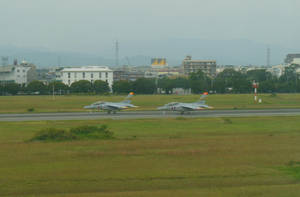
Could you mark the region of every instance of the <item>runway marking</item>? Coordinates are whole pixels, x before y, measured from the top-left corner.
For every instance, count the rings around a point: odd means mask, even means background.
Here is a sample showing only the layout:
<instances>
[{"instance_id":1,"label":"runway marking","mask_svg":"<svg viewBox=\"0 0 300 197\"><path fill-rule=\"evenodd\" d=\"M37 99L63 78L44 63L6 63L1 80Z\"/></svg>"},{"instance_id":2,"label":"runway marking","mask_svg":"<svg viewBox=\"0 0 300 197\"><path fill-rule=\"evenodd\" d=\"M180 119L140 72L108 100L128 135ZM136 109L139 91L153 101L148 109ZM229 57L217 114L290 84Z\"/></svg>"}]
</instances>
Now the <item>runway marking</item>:
<instances>
[{"instance_id":1,"label":"runway marking","mask_svg":"<svg viewBox=\"0 0 300 197\"><path fill-rule=\"evenodd\" d=\"M196 111L189 114L180 115L178 112L172 112L150 111L123 111L116 114L108 114L104 112L96 112L92 113L88 112L77 112L55 113L37 113L15 114L0 114L0 121L31 121L54 120L82 120L105 119L138 119L161 118L170 118L183 117L188 118L211 117L242 117L265 116L293 116L300 115L300 109L256 109L252 110L214 110Z\"/></svg>"}]
</instances>

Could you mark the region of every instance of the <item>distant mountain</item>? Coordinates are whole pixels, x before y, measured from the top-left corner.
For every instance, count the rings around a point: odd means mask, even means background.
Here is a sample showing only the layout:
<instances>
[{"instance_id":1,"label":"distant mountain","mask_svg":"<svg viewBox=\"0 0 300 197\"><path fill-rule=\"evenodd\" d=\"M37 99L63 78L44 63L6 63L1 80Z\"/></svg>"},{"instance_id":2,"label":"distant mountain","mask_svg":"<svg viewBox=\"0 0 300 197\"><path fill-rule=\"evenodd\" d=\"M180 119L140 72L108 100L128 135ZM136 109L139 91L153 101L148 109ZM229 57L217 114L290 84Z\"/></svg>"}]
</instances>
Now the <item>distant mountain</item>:
<instances>
[{"instance_id":1,"label":"distant mountain","mask_svg":"<svg viewBox=\"0 0 300 197\"><path fill-rule=\"evenodd\" d=\"M16 47L8 46L0 46L0 56L9 56L9 63L12 63L14 59L18 59L20 61L24 59L25 60L33 63L39 67L51 67L60 65L63 66L69 66L96 65L112 65L112 60L103 58L102 57L98 57L94 55L78 53L64 52L55 51L55 52L45 49L20 48Z\"/></svg>"},{"instance_id":2,"label":"distant mountain","mask_svg":"<svg viewBox=\"0 0 300 197\"><path fill-rule=\"evenodd\" d=\"M267 44L246 40L211 40L189 39L170 39L166 40L144 41L120 41L120 56L119 65L149 65L152 57L163 57L167 58L168 63L173 66L180 65L186 55L192 55L193 59L215 59L219 65L266 65ZM39 67L66 66L99 65L115 66L115 58L105 58L108 57L114 57L114 54L110 54L111 52L106 51L105 45L96 52L98 53L92 52L78 53L70 52L50 51L52 50L41 48L23 48L11 46L0 46L0 56L8 56L11 64L16 57L20 61L24 59L35 64ZM282 63L287 53L291 53L300 52L295 49L288 49L284 47L276 45L269 45L271 52L271 64L277 64ZM95 54L102 54L102 58L98 55ZM0 59L0 64L2 63Z\"/></svg>"},{"instance_id":3,"label":"distant mountain","mask_svg":"<svg viewBox=\"0 0 300 197\"><path fill-rule=\"evenodd\" d=\"M126 47L125 55L129 55L128 52L135 54L146 54L153 57L167 57L169 64L180 64L186 55L192 55L193 59L216 59L218 64L227 65L265 65L267 60L267 48L271 48L271 64L277 64L282 63L287 53L298 52L295 49L288 49L284 47L276 45L267 45L265 44L247 40L211 40L189 39L168 39L170 40L165 40L146 42L138 43L140 42L127 43L123 43L125 49ZM300 48L298 50L300 53ZM120 43L121 47L122 43Z\"/></svg>"}]
</instances>

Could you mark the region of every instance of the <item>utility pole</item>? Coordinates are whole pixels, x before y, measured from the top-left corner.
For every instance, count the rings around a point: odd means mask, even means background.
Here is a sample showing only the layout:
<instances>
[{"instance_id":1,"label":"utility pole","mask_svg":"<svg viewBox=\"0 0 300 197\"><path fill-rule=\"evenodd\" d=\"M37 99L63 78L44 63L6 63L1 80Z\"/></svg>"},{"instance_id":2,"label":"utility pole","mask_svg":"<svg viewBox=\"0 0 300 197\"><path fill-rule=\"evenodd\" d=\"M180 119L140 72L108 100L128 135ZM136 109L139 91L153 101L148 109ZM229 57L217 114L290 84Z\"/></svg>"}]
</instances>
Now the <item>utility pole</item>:
<instances>
[{"instance_id":1,"label":"utility pole","mask_svg":"<svg viewBox=\"0 0 300 197\"><path fill-rule=\"evenodd\" d=\"M53 81L52 92L53 90L52 99L55 100L55 86L54 88L55 84L55 81Z\"/></svg>"},{"instance_id":2,"label":"utility pole","mask_svg":"<svg viewBox=\"0 0 300 197\"><path fill-rule=\"evenodd\" d=\"M252 83L254 90L254 100L256 103L258 99L257 96L257 89L259 85L259 83L254 81L253 80L253 85Z\"/></svg>"}]
</instances>

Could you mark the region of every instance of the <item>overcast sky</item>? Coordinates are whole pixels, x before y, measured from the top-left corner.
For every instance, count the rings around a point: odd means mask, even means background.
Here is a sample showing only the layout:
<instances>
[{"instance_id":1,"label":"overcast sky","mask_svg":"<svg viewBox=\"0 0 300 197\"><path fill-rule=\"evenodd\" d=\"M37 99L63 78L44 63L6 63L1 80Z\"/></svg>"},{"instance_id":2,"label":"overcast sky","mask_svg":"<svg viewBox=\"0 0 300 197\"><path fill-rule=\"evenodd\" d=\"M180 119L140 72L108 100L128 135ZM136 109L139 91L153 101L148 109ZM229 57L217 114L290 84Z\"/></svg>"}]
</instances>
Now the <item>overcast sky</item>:
<instances>
[{"instance_id":1,"label":"overcast sky","mask_svg":"<svg viewBox=\"0 0 300 197\"><path fill-rule=\"evenodd\" d=\"M113 46L113 42L117 39L121 42L133 41L134 42L171 39L229 40L244 39L267 44L276 44L291 48L299 48L300 38L300 26L299 22L300 14L300 0L294 0L0 0L0 45L13 45L21 47L32 47L45 48L53 50L86 52L91 53L95 50L102 50Z\"/></svg>"}]
</instances>

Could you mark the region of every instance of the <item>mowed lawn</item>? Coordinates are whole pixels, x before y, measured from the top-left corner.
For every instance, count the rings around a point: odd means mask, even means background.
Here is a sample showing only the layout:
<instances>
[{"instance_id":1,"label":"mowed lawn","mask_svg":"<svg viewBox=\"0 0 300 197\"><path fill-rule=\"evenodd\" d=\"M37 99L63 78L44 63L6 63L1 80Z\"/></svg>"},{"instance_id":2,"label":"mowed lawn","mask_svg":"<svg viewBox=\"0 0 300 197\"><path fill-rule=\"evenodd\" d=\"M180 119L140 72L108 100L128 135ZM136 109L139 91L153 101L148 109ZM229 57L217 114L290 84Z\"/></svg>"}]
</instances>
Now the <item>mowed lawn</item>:
<instances>
[{"instance_id":1,"label":"mowed lawn","mask_svg":"<svg viewBox=\"0 0 300 197\"><path fill-rule=\"evenodd\" d=\"M97 101L121 101L127 96L102 96L98 95L90 96L79 96L75 95L61 96L55 96L55 99L48 95L49 96L0 96L0 113L28 113L29 111L38 112L65 112L86 111L83 107ZM262 103L258 104L254 102L252 94L226 94L222 95L218 94L219 95L209 95L206 99L207 103L217 109L244 109L267 108L300 108L300 94L277 94L275 97L270 94L263 94L258 97L262 99ZM193 102L199 99L200 95L137 95L132 98L132 103L140 107L133 109L134 110L154 110L158 107L170 102Z\"/></svg>"},{"instance_id":2,"label":"mowed lawn","mask_svg":"<svg viewBox=\"0 0 300 197\"><path fill-rule=\"evenodd\" d=\"M137 196L142 197L163 196L213 196L262 196L273 197L300 196L300 170L291 164L300 162L300 116L293 117L225 118L208 118L186 119L181 117L173 119L121 120L65 121L19 122L0 122L0 196L47 196L51 197L66 196L105 196L109 197L122 196ZM53 127L58 128L68 128L83 125L102 125L107 124L109 129L114 132L116 139L112 140L90 140L66 142L27 142L36 132L43 128Z\"/></svg>"}]
</instances>

